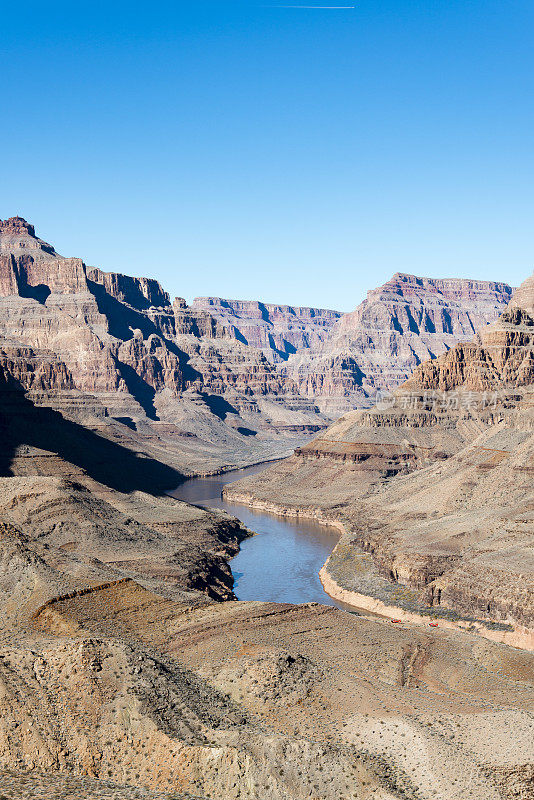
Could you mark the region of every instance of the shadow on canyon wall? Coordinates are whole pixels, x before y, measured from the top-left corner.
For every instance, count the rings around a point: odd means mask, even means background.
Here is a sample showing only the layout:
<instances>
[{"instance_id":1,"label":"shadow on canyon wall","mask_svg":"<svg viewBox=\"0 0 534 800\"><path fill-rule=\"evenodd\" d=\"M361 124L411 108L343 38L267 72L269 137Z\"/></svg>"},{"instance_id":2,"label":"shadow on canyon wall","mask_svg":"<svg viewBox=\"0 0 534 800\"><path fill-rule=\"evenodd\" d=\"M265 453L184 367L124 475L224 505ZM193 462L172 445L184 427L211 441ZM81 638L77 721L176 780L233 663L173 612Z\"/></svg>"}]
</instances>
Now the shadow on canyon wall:
<instances>
[{"instance_id":1,"label":"shadow on canyon wall","mask_svg":"<svg viewBox=\"0 0 534 800\"><path fill-rule=\"evenodd\" d=\"M158 326L145 314L120 302L113 297L100 285L88 279L87 284L96 301L98 309L107 319L109 327L109 333L116 338L125 342L133 339L135 329L140 330L145 341L152 335L157 336L164 345L178 360L183 375L184 383L183 388L196 380L202 380L202 375L189 364L190 357L173 342L171 337L175 334L174 318L169 315L166 319L166 324L162 323Z\"/></svg>"},{"instance_id":2,"label":"shadow on canyon wall","mask_svg":"<svg viewBox=\"0 0 534 800\"><path fill-rule=\"evenodd\" d=\"M10 476L21 473L12 469L17 449L24 445L53 453L82 470L95 480L121 492L143 491L158 494L175 487L182 481L184 476L177 470L151 458L140 456L127 448L97 433L63 417L60 413L49 408L34 405L15 380L0 386L0 476Z\"/></svg>"}]
</instances>

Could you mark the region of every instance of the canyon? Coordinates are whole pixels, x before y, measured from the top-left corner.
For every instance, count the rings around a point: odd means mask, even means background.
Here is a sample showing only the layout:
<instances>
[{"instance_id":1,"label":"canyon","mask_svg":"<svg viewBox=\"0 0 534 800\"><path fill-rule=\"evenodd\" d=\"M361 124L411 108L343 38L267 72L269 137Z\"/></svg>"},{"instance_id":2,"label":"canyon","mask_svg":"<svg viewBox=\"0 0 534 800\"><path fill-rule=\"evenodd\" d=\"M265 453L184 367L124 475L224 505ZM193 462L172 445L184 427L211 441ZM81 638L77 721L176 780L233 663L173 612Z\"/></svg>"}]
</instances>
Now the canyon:
<instances>
[{"instance_id":1,"label":"canyon","mask_svg":"<svg viewBox=\"0 0 534 800\"><path fill-rule=\"evenodd\" d=\"M351 314L222 298L171 299L156 280L106 272L60 255L20 216L0 223L0 599L0 794L8 798L58 797L241 800L452 800L513 800L532 797L534 686L529 638L533 627L532 532L534 285L532 278L518 289L483 281L440 281L397 274ZM321 574L326 589L358 599L359 614L313 603L237 602L230 561L252 532L223 510L190 505L167 494L186 478L290 456L224 489L226 497L287 515L306 515L338 527L341 537ZM387 616L389 606L401 620L393 626Z\"/></svg>"},{"instance_id":2,"label":"canyon","mask_svg":"<svg viewBox=\"0 0 534 800\"><path fill-rule=\"evenodd\" d=\"M534 295L531 277L521 286L498 321L480 330L471 342L458 344L434 360L428 360L415 369L411 378L371 409L347 413L312 442L297 448L293 457L260 474L226 488L226 497L291 515L308 516L338 525L344 533L323 571L323 578L340 598L360 606L388 611L389 616L410 619L416 615L472 627L492 638L534 649L534 553L532 474L533 453Z\"/></svg>"},{"instance_id":3,"label":"canyon","mask_svg":"<svg viewBox=\"0 0 534 800\"><path fill-rule=\"evenodd\" d=\"M287 400L281 377L261 349L244 344L230 326L226 327L205 311L188 307L181 297L172 302L156 280L130 277L86 267L80 259L60 257L51 245L37 238L33 227L18 217L0 223L0 341L5 374L15 369L21 387L36 404L47 405L116 441L154 456L185 474L239 466L290 452L296 441L324 427L325 421L311 402L288 390Z\"/></svg>"},{"instance_id":4,"label":"canyon","mask_svg":"<svg viewBox=\"0 0 534 800\"><path fill-rule=\"evenodd\" d=\"M61 257L52 246L37 237L33 225L18 217L0 223L0 339L2 367L38 405L47 405L115 440L155 457L184 474L217 471L290 454L294 447L325 427L344 407L368 403L372 391L393 388L423 359L442 352L472 333L473 328L493 321L509 300L511 289L504 284L468 281L438 281L397 275L380 290L375 290L352 315L326 310L198 297L190 307L182 297L172 301L156 280L109 273L85 265L81 259Z\"/></svg>"}]
</instances>

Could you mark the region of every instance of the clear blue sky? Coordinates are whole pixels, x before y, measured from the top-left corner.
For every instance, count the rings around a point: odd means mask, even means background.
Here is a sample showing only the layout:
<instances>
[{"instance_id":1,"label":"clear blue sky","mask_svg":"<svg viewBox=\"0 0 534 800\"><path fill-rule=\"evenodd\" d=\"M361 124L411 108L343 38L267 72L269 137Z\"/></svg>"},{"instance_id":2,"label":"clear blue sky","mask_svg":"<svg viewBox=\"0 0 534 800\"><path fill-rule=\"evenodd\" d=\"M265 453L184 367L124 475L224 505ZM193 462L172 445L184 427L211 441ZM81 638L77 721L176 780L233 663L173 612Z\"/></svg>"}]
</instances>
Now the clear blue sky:
<instances>
[{"instance_id":1,"label":"clear blue sky","mask_svg":"<svg viewBox=\"0 0 534 800\"><path fill-rule=\"evenodd\" d=\"M348 0L349 10L275 8L276 2L98 2L30 2L2 4L0 55L2 80L0 217L22 214L63 254L77 256L104 269L157 277L174 296L216 295L352 310L368 289L382 283L396 270L438 277L463 276L519 282L534 270L534 6L531 0Z\"/></svg>"}]
</instances>

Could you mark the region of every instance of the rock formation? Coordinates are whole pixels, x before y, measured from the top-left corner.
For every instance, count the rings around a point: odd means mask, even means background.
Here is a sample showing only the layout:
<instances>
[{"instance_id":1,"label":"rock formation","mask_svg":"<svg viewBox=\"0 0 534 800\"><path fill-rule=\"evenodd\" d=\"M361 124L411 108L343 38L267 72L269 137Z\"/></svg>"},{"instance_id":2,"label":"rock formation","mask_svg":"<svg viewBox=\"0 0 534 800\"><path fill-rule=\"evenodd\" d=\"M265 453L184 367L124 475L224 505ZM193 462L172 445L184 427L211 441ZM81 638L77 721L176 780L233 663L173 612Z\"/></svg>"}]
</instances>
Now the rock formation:
<instances>
[{"instance_id":1,"label":"rock formation","mask_svg":"<svg viewBox=\"0 0 534 800\"><path fill-rule=\"evenodd\" d=\"M136 440L135 446L163 459L184 472L210 471L288 454L294 446L320 430L346 406L361 405L374 389L394 387L417 362L471 335L473 328L492 319L510 292L505 285L477 282L433 281L400 275L370 296L352 315L333 311L199 297L190 308L181 297L172 302L157 281L88 268L80 259L63 257L50 245L38 238L32 225L17 216L0 224L0 346L12 353L29 348L35 353L48 353L49 386L43 370L22 388L41 391L35 400L76 416L85 407L85 423L90 409L110 436ZM62 399L57 396L54 370L62 371Z\"/></svg>"},{"instance_id":2,"label":"rock formation","mask_svg":"<svg viewBox=\"0 0 534 800\"><path fill-rule=\"evenodd\" d=\"M23 482L16 497L15 479L8 479L18 525L26 526L36 510L38 517L26 536L8 522L0 527L0 595L2 599L0 672L0 788L8 797L81 796L96 800L145 797L163 800L191 797L217 800L301 800L306 797L392 800L469 797L475 800L509 800L528 793L532 772L532 723L528 710L534 699L529 655L472 639L455 631L436 632L394 627L315 604L295 606L263 603L205 602L191 592L189 598L169 595L166 572L152 575L150 589L140 577L143 559L136 557L137 581L126 575L134 565L116 561L118 543L135 548L151 547L149 532L172 541L162 522L178 508L158 506L155 518L147 505L131 503L121 511L100 505L85 510L79 519L68 519L77 505L66 508L63 524L54 532L37 480ZM82 537L105 561L85 556L77 534L88 510L90 523ZM57 483L55 489L66 498L70 487ZM0 488L0 501L5 504L6 480ZM118 542L106 540L105 528Z\"/></svg>"},{"instance_id":3,"label":"rock formation","mask_svg":"<svg viewBox=\"0 0 534 800\"><path fill-rule=\"evenodd\" d=\"M301 394L314 398L320 407L332 416L361 405L369 405L377 392L391 390L408 378L417 365L444 353L460 341L466 341L497 318L510 300L512 289L504 283L458 279L438 280L397 273L383 286L368 292L367 297L355 311L340 318L321 345L312 352L303 351L292 357L284 367L284 372L294 380Z\"/></svg>"},{"instance_id":4,"label":"rock formation","mask_svg":"<svg viewBox=\"0 0 534 800\"><path fill-rule=\"evenodd\" d=\"M0 343L5 353L19 353L17 365L13 362L17 381L25 370L27 374L19 384L25 391L39 391L32 401L51 405L77 420L82 410L85 424L91 414L112 438L130 439L135 447L162 459L185 472L200 472L241 465L287 453L295 441L325 426L325 421L312 402L299 397L291 382L285 381L263 351L240 340L235 331L202 309L189 308L179 297L173 304L156 280L130 277L86 267L80 259L63 258L54 248L36 237L34 227L19 217L0 223ZM33 364L21 367L21 356L26 351Z\"/></svg>"},{"instance_id":5,"label":"rock formation","mask_svg":"<svg viewBox=\"0 0 534 800\"><path fill-rule=\"evenodd\" d=\"M288 429L312 428L320 417L278 369L275 356L243 342L230 324L177 298L174 305L156 282L88 269L78 259L63 259L18 217L0 227L0 437L0 796L10 798L213 800L431 800L513 800L531 795L534 759L531 710L534 702L531 655L454 630L395 626L315 604L292 605L235 602L229 561L248 532L228 514L190 506L163 495L183 474L253 460L289 445ZM437 616L452 608L470 608L472 627L496 618L495 636L514 634L517 620L529 623L530 442L532 427L527 383L480 408L435 400L424 369L391 407L349 414L285 464L277 501L302 503L307 474L317 500L327 482L331 506L316 511L351 527L332 557L331 576L362 590L368 570L376 569L386 599L427 605ZM504 327L517 374L526 374L528 314L511 306ZM512 374L491 350L492 374ZM367 498L354 496L354 480L364 474ZM487 486L494 474L498 487L488 503Z\"/></svg>"},{"instance_id":6,"label":"rock formation","mask_svg":"<svg viewBox=\"0 0 534 800\"><path fill-rule=\"evenodd\" d=\"M371 410L348 413L314 441L298 449L292 459L225 489L228 497L288 514L304 514L340 525L345 534L328 563L324 577L334 593L340 590L343 600L396 615L432 615L485 630L485 635L516 643L534 649L534 534L532 476L534 457L534 322L530 314L532 278L522 285L499 320L481 330L471 343L459 344L442 355L417 367L411 379Z\"/></svg>"},{"instance_id":7,"label":"rock formation","mask_svg":"<svg viewBox=\"0 0 534 800\"><path fill-rule=\"evenodd\" d=\"M290 355L302 350L315 350L324 342L335 323L343 316L340 312L324 309L278 305L253 301L241 301L210 297L194 299L193 308L207 311L237 338L242 342L263 350L275 361L286 360Z\"/></svg>"}]
</instances>

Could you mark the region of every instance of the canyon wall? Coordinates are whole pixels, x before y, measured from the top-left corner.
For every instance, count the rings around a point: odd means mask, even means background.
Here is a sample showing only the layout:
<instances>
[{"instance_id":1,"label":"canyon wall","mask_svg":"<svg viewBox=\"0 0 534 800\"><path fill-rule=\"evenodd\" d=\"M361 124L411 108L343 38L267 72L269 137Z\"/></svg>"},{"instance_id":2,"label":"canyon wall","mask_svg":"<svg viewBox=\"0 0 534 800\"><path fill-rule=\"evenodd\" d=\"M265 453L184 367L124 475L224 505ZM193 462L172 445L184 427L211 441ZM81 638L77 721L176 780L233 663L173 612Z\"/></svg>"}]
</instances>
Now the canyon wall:
<instances>
[{"instance_id":1,"label":"canyon wall","mask_svg":"<svg viewBox=\"0 0 534 800\"><path fill-rule=\"evenodd\" d=\"M372 291L355 312L343 315L336 311L214 298L197 298L191 307L181 297L173 301L156 280L106 272L85 265L81 259L64 257L36 235L33 226L17 216L0 223L0 345L11 352L29 347L33 352L54 354L60 370L68 370L70 395L51 396L56 384L51 374L48 388L41 369L38 402L47 402L67 413L78 413L85 406L113 436L130 437L142 449L156 447L162 458L185 472L214 470L287 454L347 409L368 404L376 391L393 389L416 365L471 337L474 330L494 320L510 298L511 289L504 284L461 280L440 281L399 274L381 288ZM49 373L56 368L51 357Z\"/></svg>"},{"instance_id":2,"label":"canyon wall","mask_svg":"<svg viewBox=\"0 0 534 800\"><path fill-rule=\"evenodd\" d=\"M232 330L237 338L245 343L264 350L276 361L285 360L291 355L301 350L315 350L325 341L336 322L343 316L340 312L324 309L270 304L257 301L242 301L211 297L195 298L193 308L207 311L227 328Z\"/></svg>"},{"instance_id":3,"label":"canyon wall","mask_svg":"<svg viewBox=\"0 0 534 800\"><path fill-rule=\"evenodd\" d=\"M129 443L166 461L184 472L211 471L283 455L305 436L326 426L312 401L300 397L293 383L284 379L261 348L250 346L236 335L236 331L200 308L191 308L179 297L173 302L156 280L103 272L86 266L80 259L62 257L52 246L36 237L34 227L18 216L0 223L0 344L7 353L19 352L15 373L21 380L20 387L27 391L40 391L32 399L61 409L62 413L94 417L109 436L129 439ZM42 353L48 353L48 382L42 363L37 381L35 359ZM21 369L20 358L27 351L29 359L27 369ZM57 395L58 379L63 378L61 398Z\"/></svg>"},{"instance_id":4,"label":"canyon wall","mask_svg":"<svg viewBox=\"0 0 534 800\"><path fill-rule=\"evenodd\" d=\"M445 352L459 342L471 339L474 334L496 320L511 298L512 288L504 283L460 279L438 280L397 273L383 286L368 292L367 297L354 312L341 316L319 348L311 352L304 351L292 357L284 367L285 374L296 382L300 394L315 398L323 410L333 416L355 407L371 404L377 392L389 391L407 379L418 365Z\"/></svg>"},{"instance_id":5,"label":"canyon wall","mask_svg":"<svg viewBox=\"0 0 534 800\"><path fill-rule=\"evenodd\" d=\"M345 533L326 567L328 577L354 597L370 596L395 612L420 613L477 626L487 624L490 635L497 635L491 625L511 626L520 641L531 641L534 627L534 495L532 485L534 452L534 322L531 316L533 279L522 285L498 321L481 329L471 342L458 344L442 355L418 366L409 380L370 410L348 412L313 441L296 450L293 457L261 474L228 486L226 496L260 507L275 506L283 513L309 516L339 524Z\"/></svg>"}]
</instances>

